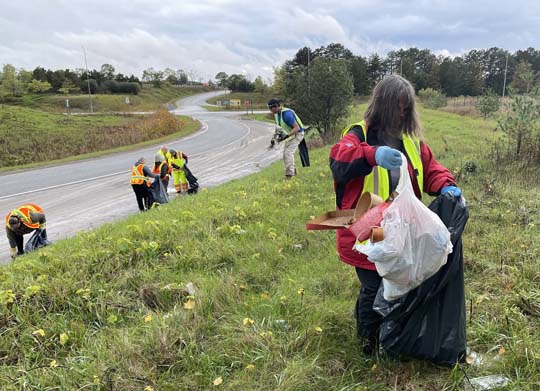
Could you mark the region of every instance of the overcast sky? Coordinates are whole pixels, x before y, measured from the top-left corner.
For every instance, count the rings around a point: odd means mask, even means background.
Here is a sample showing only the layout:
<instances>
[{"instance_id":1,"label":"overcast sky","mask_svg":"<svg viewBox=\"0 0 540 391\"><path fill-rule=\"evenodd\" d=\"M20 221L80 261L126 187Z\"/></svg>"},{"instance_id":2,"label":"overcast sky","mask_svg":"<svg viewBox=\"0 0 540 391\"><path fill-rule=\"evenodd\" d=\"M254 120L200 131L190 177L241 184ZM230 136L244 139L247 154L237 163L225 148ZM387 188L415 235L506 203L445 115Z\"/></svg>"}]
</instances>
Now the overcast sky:
<instances>
[{"instance_id":1,"label":"overcast sky","mask_svg":"<svg viewBox=\"0 0 540 391\"><path fill-rule=\"evenodd\" d=\"M30 70L38 66L55 69L84 67L83 45L86 49L89 67L97 69L104 63L111 63L119 72L141 76L142 70L151 67L162 70L167 67L194 72L206 81L220 71L246 74L251 80L257 76L272 77L272 67L280 66L303 46L315 48L334 42L342 43L356 55L384 54L391 50L410 47L427 48L438 54L459 55L469 50L496 46L513 51L531 46L540 49L540 0L489 1L485 0L313 0L309 1L197 0L22 0L0 0L0 65L8 63Z\"/></svg>"}]
</instances>

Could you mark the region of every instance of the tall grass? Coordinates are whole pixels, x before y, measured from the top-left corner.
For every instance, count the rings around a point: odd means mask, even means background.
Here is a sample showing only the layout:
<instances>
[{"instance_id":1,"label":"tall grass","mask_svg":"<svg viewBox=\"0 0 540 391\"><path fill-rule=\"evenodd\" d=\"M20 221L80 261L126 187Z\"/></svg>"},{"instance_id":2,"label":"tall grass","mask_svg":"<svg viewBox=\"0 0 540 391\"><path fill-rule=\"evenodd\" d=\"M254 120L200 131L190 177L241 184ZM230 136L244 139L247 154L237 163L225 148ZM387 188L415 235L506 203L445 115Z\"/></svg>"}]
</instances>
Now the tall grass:
<instances>
[{"instance_id":1,"label":"tall grass","mask_svg":"<svg viewBox=\"0 0 540 391\"><path fill-rule=\"evenodd\" d=\"M19 107L3 106L0 109L0 167L12 167L28 163L44 162L124 146L135 144L173 134L185 135L197 129L199 123L188 117L177 117L165 110L161 110L147 117L79 116L67 116L59 114L51 114Z\"/></svg>"},{"instance_id":2,"label":"tall grass","mask_svg":"<svg viewBox=\"0 0 540 391\"><path fill-rule=\"evenodd\" d=\"M421 113L426 129L426 139L441 162L458 174L472 213L464 238L469 346L485 357L482 366L443 368L416 360L401 362L364 356L359 349L352 312L359 286L353 269L337 260L333 231L306 232L304 222L311 216L335 207L331 175L327 166L328 148L312 151L312 166L290 181L283 181L281 161L262 172L131 217L117 224L108 224L19 259L0 271L0 382L3 390L207 390L409 390L414 391L463 390L469 377L500 373L512 379L507 390L537 390L540 386L540 298L538 266L540 210L538 173L531 172L525 177L499 169L495 177L488 156L492 124L426 109ZM465 169L462 160L474 161L476 169Z\"/></svg>"}]
</instances>

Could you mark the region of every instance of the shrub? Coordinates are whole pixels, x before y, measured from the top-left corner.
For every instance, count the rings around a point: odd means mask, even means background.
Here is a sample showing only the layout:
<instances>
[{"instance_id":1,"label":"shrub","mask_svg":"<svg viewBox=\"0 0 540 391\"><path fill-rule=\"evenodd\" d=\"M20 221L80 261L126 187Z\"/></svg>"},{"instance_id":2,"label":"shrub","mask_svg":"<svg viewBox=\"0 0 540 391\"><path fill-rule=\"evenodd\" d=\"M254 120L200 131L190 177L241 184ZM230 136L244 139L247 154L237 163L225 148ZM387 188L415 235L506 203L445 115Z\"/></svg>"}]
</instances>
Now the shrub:
<instances>
[{"instance_id":1,"label":"shrub","mask_svg":"<svg viewBox=\"0 0 540 391\"><path fill-rule=\"evenodd\" d=\"M138 83L132 82L120 82L113 80L108 80L101 84L101 90L106 93L117 94L129 94L136 95L140 92L140 87Z\"/></svg>"},{"instance_id":2,"label":"shrub","mask_svg":"<svg viewBox=\"0 0 540 391\"><path fill-rule=\"evenodd\" d=\"M493 90L489 89L481 97L478 104L478 108L480 112L484 115L484 119L487 119L487 117L495 113L499 110L500 106L500 102L499 97Z\"/></svg>"},{"instance_id":3,"label":"shrub","mask_svg":"<svg viewBox=\"0 0 540 391\"><path fill-rule=\"evenodd\" d=\"M495 146L495 159L509 159L512 161L521 161L527 163L540 163L540 92L536 89L528 94L516 95L511 95L510 107L498 118L498 128L504 132L506 137Z\"/></svg>"},{"instance_id":4,"label":"shrub","mask_svg":"<svg viewBox=\"0 0 540 391\"><path fill-rule=\"evenodd\" d=\"M80 87L82 93L88 93L88 90L90 86L90 93L95 95L98 91L98 85L97 81L93 79L89 79L88 81L86 80L81 80Z\"/></svg>"},{"instance_id":5,"label":"shrub","mask_svg":"<svg viewBox=\"0 0 540 391\"><path fill-rule=\"evenodd\" d=\"M418 95L420 100L426 107L434 109L446 106L447 104L447 99L445 95L441 92L437 90L431 88L427 88L419 91Z\"/></svg>"}]
</instances>

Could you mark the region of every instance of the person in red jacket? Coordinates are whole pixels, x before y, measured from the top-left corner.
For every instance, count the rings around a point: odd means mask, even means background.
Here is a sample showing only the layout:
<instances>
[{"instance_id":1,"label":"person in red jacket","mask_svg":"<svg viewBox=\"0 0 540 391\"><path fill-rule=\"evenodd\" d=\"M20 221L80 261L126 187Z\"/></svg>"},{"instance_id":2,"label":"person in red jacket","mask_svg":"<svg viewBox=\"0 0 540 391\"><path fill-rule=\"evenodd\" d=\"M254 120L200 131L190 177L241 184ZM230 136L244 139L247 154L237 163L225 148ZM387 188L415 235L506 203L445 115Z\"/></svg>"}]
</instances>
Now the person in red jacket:
<instances>
[{"instance_id":1,"label":"person in red jacket","mask_svg":"<svg viewBox=\"0 0 540 391\"><path fill-rule=\"evenodd\" d=\"M401 76L391 75L379 82L375 88L364 116L364 120L349 126L343 131L341 140L331 148L329 162L333 175L337 209L354 209L361 195L367 191L377 194L386 200L396 187L399 180L399 168L402 162L402 154L407 157L409 173L416 196L421 199L422 192L434 195L448 192L459 198L461 192L449 170L436 161L431 150L422 140L421 125L415 110L415 94L412 85ZM361 287L355 310L358 335L363 342L363 352L372 355L378 347L378 333L381 320L381 316L373 310L373 305L381 280L373 263L368 260L366 256L353 250L356 239L348 229L341 229L336 232L337 249L341 260L355 268Z\"/></svg>"}]
</instances>

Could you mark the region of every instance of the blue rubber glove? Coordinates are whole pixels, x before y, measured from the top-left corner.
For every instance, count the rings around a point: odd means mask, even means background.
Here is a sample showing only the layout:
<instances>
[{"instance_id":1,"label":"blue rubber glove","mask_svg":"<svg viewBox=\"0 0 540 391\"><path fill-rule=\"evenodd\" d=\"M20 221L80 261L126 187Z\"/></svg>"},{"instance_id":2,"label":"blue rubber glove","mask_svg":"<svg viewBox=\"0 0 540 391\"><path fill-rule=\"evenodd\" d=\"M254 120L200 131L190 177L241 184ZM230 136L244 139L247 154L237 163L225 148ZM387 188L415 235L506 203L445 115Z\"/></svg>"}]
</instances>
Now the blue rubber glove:
<instances>
[{"instance_id":1,"label":"blue rubber glove","mask_svg":"<svg viewBox=\"0 0 540 391\"><path fill-rule=\"evenodd\" d=\"M402 163L402 157L401 153L397 150L386 146L382 146L377 148L375 155L375 160L378 165L384 168L389 170L399 168Z\"/></svg>"},{"instance_id":2,"label":"blue rubber glove","mask_svg":"<svg viewBox=\"0 0 540 391\"><path fill-rule=\"evenodd\" d=\"M440 193L443 194L449 193L455 197L460 197L462 193L461 189L455 186L446 186L442 188Z\"/></svg>"}]
</instances>

